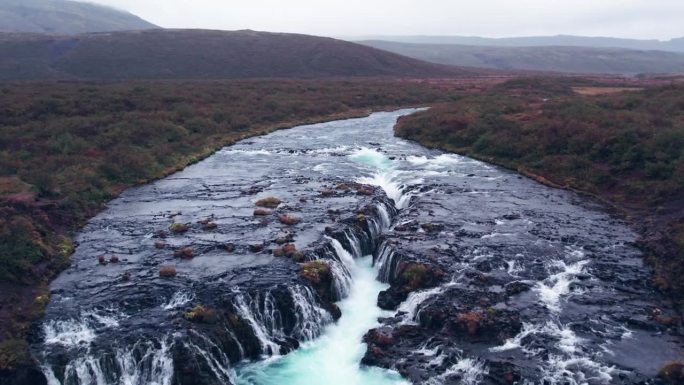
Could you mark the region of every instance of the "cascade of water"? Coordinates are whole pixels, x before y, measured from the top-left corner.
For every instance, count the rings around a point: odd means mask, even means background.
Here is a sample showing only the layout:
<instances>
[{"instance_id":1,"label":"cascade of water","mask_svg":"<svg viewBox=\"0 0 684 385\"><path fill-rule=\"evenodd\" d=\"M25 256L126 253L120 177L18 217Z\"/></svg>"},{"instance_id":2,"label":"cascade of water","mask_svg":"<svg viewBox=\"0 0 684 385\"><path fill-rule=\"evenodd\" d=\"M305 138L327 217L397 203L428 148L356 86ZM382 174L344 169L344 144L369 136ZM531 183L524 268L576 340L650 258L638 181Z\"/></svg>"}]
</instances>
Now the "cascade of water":
<instances>
[{"instance_id":1,"label":"cascade of water","mask_svg":"<svg viewBox=\"0 0 684 385\"><path fill-rule=\"evenodd\" d=\"M253 298L247 294L239 294L234 297L234 304L237 312L240 317L248 322L252 329L256 338L258 339L262 350L262 354L266 356L280 354L280 347L272 338L278 331L272 327L276 324L270 312L261 312L259 309L259 298L258 294Z\"/></svg>"},{"instance_id":2,"label":"cascade of water","mask_svg":"<svg viewBox=\"0 0 684 385\"><path fill-rule=\"evenodd\" d=\"M310 288L298 285L286 287L293 304L292 311L296 322L292 327L292 333L286 332L283 321L283 316L278 307L277 302L272 293L268 292L264 294L258 293L253 294L239 293L233 298L237 314L248 322L260 344L264 356L276 356L280 354L281 348L277 341L289 338L294 338L300 341L307 341L317 337L325 326L333 320L330 314L322 308L316 305L317 301L314 294Z\"/></svg>"},{"instance_id":3,"label":"cascade of water","mask_svg":"<svg viewBox=\"0 0 684 385\"><path fill-rule=\"evenodd\" d=\"M361 243L358 238L353 232L349 231L345 231L344 233L347 240L349 244L352 249L351 251L351 255L355 258L359 258L363 256L362 248Z\"/></svg>"},{"instance_id":4,"label":"cascade of water","mask_svg":"<svg viewBox=\"0 0 684 385\"><path fill-rule=\"evenodd\" d=\"M420 306L427 300L444 292L446 287L447 286L439 286L437 287L420 291L412 292L404 302L402 302L398 310L400 312L405 312L404 319L402 320L402 324L407 324L414 323L420 310Z\"/></svg>"},{"instance_id":5,"label":"cascade of water","mask_svg":"<svg viewBox=\"0 0 684 385\"><path fill-rule=\"evenodd\" d=\"M140 341L134 345L132 349L120 349L116 351L116 359L120 366L121 375L120 379L123 384L132 385L141 385L145 384L154 385L170 385L173 377L173 363L170 350L171 346L167 341L161 340L158 346L150 342Z\"/></svg>"},{"instance_id":6,"label":"cascade of water","mask_svg":"<svg viewBox=\"0 0 684 385\"><path fill-rule=\"evenodd\" d=\"M445 372L438 376L433 377L428 380L426 384L431 385L443 385L448 377L456 376L460 379L459 384L470 385L474 385L480 383L484 375L488 374L488 369L482 361L476 359L466 358L462 358L455 364L448 368Z\"/></svg>"},{"instance_id":7,"label":"cascade of water","mask_svg":"<svg viewBox=\"0 0 684 385\"><path fill-rule=\"evenodd\" d=\"M44 365L41 368L47 379L49 385L108 385L114 383L119 383L127 385L170 385L173 377L173 366L170 348L174 344L164 340L159 341L147 340L139 340L129 348L117 348L112 355L100 355L95 352L89 351L70 361L64 368L64 379L61 384L52 368Z\"/></svg>"},{"instance_id":8,"label":"cascade of water","mask_svg":"<svg viewBox=\"0 0 684 385\"><path fill-rule=\"evenodd\" d=\"M385 242L383 242L380 248L380 252L375 262L375 266L377 266L379 272L378 277L381 282L388 283L390 280L392 272L392 268L394 263L396 254L393 248Z\"/></svg>"},{"instance_id":9,"label":"cascade of water","mask_svg":"<svg viewBox=\"0 0 684 385\"><path fill-rule=\"evenodd\" d=\"M344 264L336 260L332 260L328 262L329 267L330 265L331 272L334 278L333 282L335 290L336 298L339 299L345 298L348 294L352 283L352 279L351 275L349 271Z\"/></svg>"},{"instance_id":10,"label":"cascade of water","mask_svg":"<svg viewBox=\"0 0 684 385\"><path fill-rule=\"evenodd\" d=\"M386 207L383 203L378 203L376 207L380 216L381 224L383 230L384 230L388 229L391 225L391 219L388 211Z\"/></svg>"},{"instance_id":11,"label":"cascade of water","mask_svg":"<svg viewBox=\"0 0 684 385\"><path fill-rule=\"evenodd\" d=\"M170 298L168 302L162 305L163 310L173 310L181 307L191 302L195 298L194 294L188 291L182 291L177 292Z\"/></svg>"},{"instance_id":12,"label":"cascade of water","mask_svg":"<svg viewBox=\"0 0 684 385\"><path fill-rule=\"evenodd\" d=\"M377 273L372 267L370 257L361 257L352 268L354 283L349 296L338 304L343 312L340 320L328 328L322 336L311 343L288 355L239 367L235 377L236 385L281 385L285 384L316 385L323 383L330 385L366 384L381 385L407 385L406 381L402 380L398 374L375 368L360 368L359 363L365 351L365 345L361 343L362 336L369 329L377 325L377 318L384 314L376 305L376 294L387 287L374 279Z\"/></svg>"},{"instance_id":13,"label":"cascade of water","mask_svg":"<svg viewBox=\"0 0 684 385\"><path fill-rule=\"evenodd\" d=\"M301 341L306 341L311 340L319 336L323 326L333 322L331 315L323 309L315 305L316 303L313 292L309 287L301 286L292 286L288 288L294 303L296 322L293 332L295 337Z\"/></svg>"},{"instance_id":14,"label":"cascade of water","mask_svg":"<svg viewBox=\"0 0 684 385\"><path fill-rule=\"evenodd\" d=\"M347 251L338 240L333 238L329 238L337 256L347 269L352 269L355 265L354 256ZM354 243L348 239L354 249L354 253L361 252L354 247ZM345 233L345 235L349 235Z\"/></svg>"},{"instance_id":15,"label":"cascade of water","mask_svg":"<svg viewBox=\"0 0 684 385\"><path fill-rule=\"evenodd\" d=\"M192 336L196 338L205 347L200 347L198 343L190 342L185 342L183 343L186 349L193 351L197 356L203 358L216 378L229 383L233 382L232 372L230 370L230 359L224 354L222 350L207 337L195 331L191 331Z\"/></svg>"}]
</instances>

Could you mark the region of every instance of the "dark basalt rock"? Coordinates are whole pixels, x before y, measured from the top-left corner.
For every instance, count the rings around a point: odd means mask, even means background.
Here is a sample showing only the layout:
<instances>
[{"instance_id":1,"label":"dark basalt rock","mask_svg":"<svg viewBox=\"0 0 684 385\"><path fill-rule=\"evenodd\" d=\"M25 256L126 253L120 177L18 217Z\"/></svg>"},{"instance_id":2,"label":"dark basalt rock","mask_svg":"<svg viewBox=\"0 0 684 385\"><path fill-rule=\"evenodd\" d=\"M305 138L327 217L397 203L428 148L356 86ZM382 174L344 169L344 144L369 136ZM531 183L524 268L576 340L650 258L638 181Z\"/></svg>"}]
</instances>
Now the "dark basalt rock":
<instances>
[{"instance_id":1,"label":"dark basalt rock","mask_svg":"<svg viewBox=\"0 0 684 385\"><path fill-rule=\"evenodd\" d=\"M47 385L47 380L41 371L37 367L24 366L12 368L11 370L0 370L0 385Z\"/></svg>"}]
</instances>

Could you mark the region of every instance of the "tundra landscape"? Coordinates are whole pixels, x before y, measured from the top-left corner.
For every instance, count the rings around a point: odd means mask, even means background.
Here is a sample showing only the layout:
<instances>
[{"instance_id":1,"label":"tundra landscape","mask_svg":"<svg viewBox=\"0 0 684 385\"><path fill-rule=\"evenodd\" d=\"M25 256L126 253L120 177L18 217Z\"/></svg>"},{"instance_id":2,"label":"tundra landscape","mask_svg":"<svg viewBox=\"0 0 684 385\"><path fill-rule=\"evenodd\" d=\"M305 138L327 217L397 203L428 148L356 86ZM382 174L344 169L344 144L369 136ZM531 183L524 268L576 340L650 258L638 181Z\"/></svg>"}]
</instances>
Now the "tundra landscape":
<instances>
[{"instance_id":1,"label":"tundra landscape","mask_svg":"<svg viewBox=\"0 0 684 385\"><path fill-rule=\"evenodd\" d=\"M469 4L459 13L442 0L431 5L446 15L426 17L426 10L398 3L392 16L403 24L400 31L382 15L385 8L370 4L355 18L336 1L324 5L298 0L288 7L265 0L228 7L203 0L192 6L178 2L104 0L87 3L63 0L0 0L0 385L154 385L459 384L684 384L684 48L681 37L668 35L679 20L644 12L639 0L616 15L596 7L561 1L565 13L610 18L612 24L647 25L653 16L667 38L654 39L646 34L615 38L582 37L591 26L563 22L563 16L540 5L520 6L559 20L557 27L529 37L513 37L528 15L508 10L496 38L476 37L484 10ZM668 13L679 16L684 9L672 2ZM486 0L502 11L508 6L497 0Z\"/></svg>"}]
</instances>

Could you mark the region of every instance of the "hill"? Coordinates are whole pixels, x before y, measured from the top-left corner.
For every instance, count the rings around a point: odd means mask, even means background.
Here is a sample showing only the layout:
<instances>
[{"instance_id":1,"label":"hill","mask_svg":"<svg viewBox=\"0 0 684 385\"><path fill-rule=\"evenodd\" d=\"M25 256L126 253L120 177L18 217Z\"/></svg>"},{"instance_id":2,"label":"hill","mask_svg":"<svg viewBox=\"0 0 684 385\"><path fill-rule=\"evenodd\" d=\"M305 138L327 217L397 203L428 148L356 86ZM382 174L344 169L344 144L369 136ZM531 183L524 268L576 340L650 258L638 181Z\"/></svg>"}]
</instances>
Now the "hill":
<instances>
[{"instance_id":1,"label":"hill","mask_svg":"<svg viewBox=\"0 0 684 385\"><path fill-rule=\"evenodd\" d=\"M99 5L63 0L1 0L0 5L0 32L45 33L75 34L79 33L153 29L158 27L130 13Z\"/></svg>"},{"instance_id":2,"label":"hill","mask_svg":"<svg viewBox=\"0 0 684 385\"><path fill-rule=\"evenodd\" d=\"M684 54L664 51L648 51L617 48L602 48L563 46L511 47L477 46L446 44L419 44L384 41L363 41L362 44L422 60L449 65L478 67L485 68L566 72L573 73L628 74L649 73L671 73L684 72Z\"/></svg>"},{"instance_id":3,"label":"hill","mask_svg":"<svg viewBox=\"0 0 684 385\"><path fill-rule=\"evenodd\" d=\"M398 77L424 77L470 75L483 73L479 70L458 68L428 63L369 47L340 40L305 35L248 31L174 30L148 30L142 31L89 34L66 36L13 34L0 35L0 80L75 79L108 80L135 79L226 79L292 77L296 78L393 76Z\"/></svg>"},{"instance_id":4,"label":"hill","mask_svg":"<svg viewBox=\"0 0 684 385\"><path fill-rule=\"evenodd\" d=\"M377 40L417 44L448 44L497 47L538 47L565 46L607 48L620 48L642 50L655 50L675 52L684 52L684 37L664 41L614 38L610 37L589 37L565 35L499 38L493 38L462 36L379 36L350 37L345 39L353 41Z\"/></svg>"}]
</instances>

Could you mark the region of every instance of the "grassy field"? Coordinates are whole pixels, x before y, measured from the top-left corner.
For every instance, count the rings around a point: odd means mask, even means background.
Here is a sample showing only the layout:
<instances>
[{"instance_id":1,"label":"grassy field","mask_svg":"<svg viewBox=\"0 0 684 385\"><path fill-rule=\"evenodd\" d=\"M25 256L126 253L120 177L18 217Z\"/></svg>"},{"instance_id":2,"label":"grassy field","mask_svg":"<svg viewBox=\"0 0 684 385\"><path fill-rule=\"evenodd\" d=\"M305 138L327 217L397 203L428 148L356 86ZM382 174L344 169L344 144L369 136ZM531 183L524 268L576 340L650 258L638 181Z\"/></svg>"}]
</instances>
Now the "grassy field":
<instances>
[{"instance_id":1,"label":"grassy field","mask_svg":"<svg viewBox=\"0 0 684 385\"><path fill-rule=\"evenodd\" d=\"M397 134L427 146L459 153L517 170L542 182L591 194L623 211L641 233L640 244L645 251L647 260L654 269L654 282L664 291L670 294L680 311L684 311L684 186L684 84L618 92L613 87L602 93L593 88L589 96L572 92L573 80L545 79L519 79L500 84L490 91L464 96L457 101L403 118L396 127Z\"/></svg>"},{"instance_id":2,"label":"grassy field","mask_svg":"<svg viewBox=\"0 0 684 385\"><path fill-rule=\"evenodd\" d=\"M74 249L70 236L125 188L157 179L199 160L240 139L303 123L363 115L373 110L445 101L461 93L456 87L435 86L419 82L365 81L275 81L196 82L146 82L105 84L83 83L34 83L0 84L0 371L20 367L30 362L24 335L47 301L47 282L69 264L69 256Z\"/></svg>"}]
</instances>

